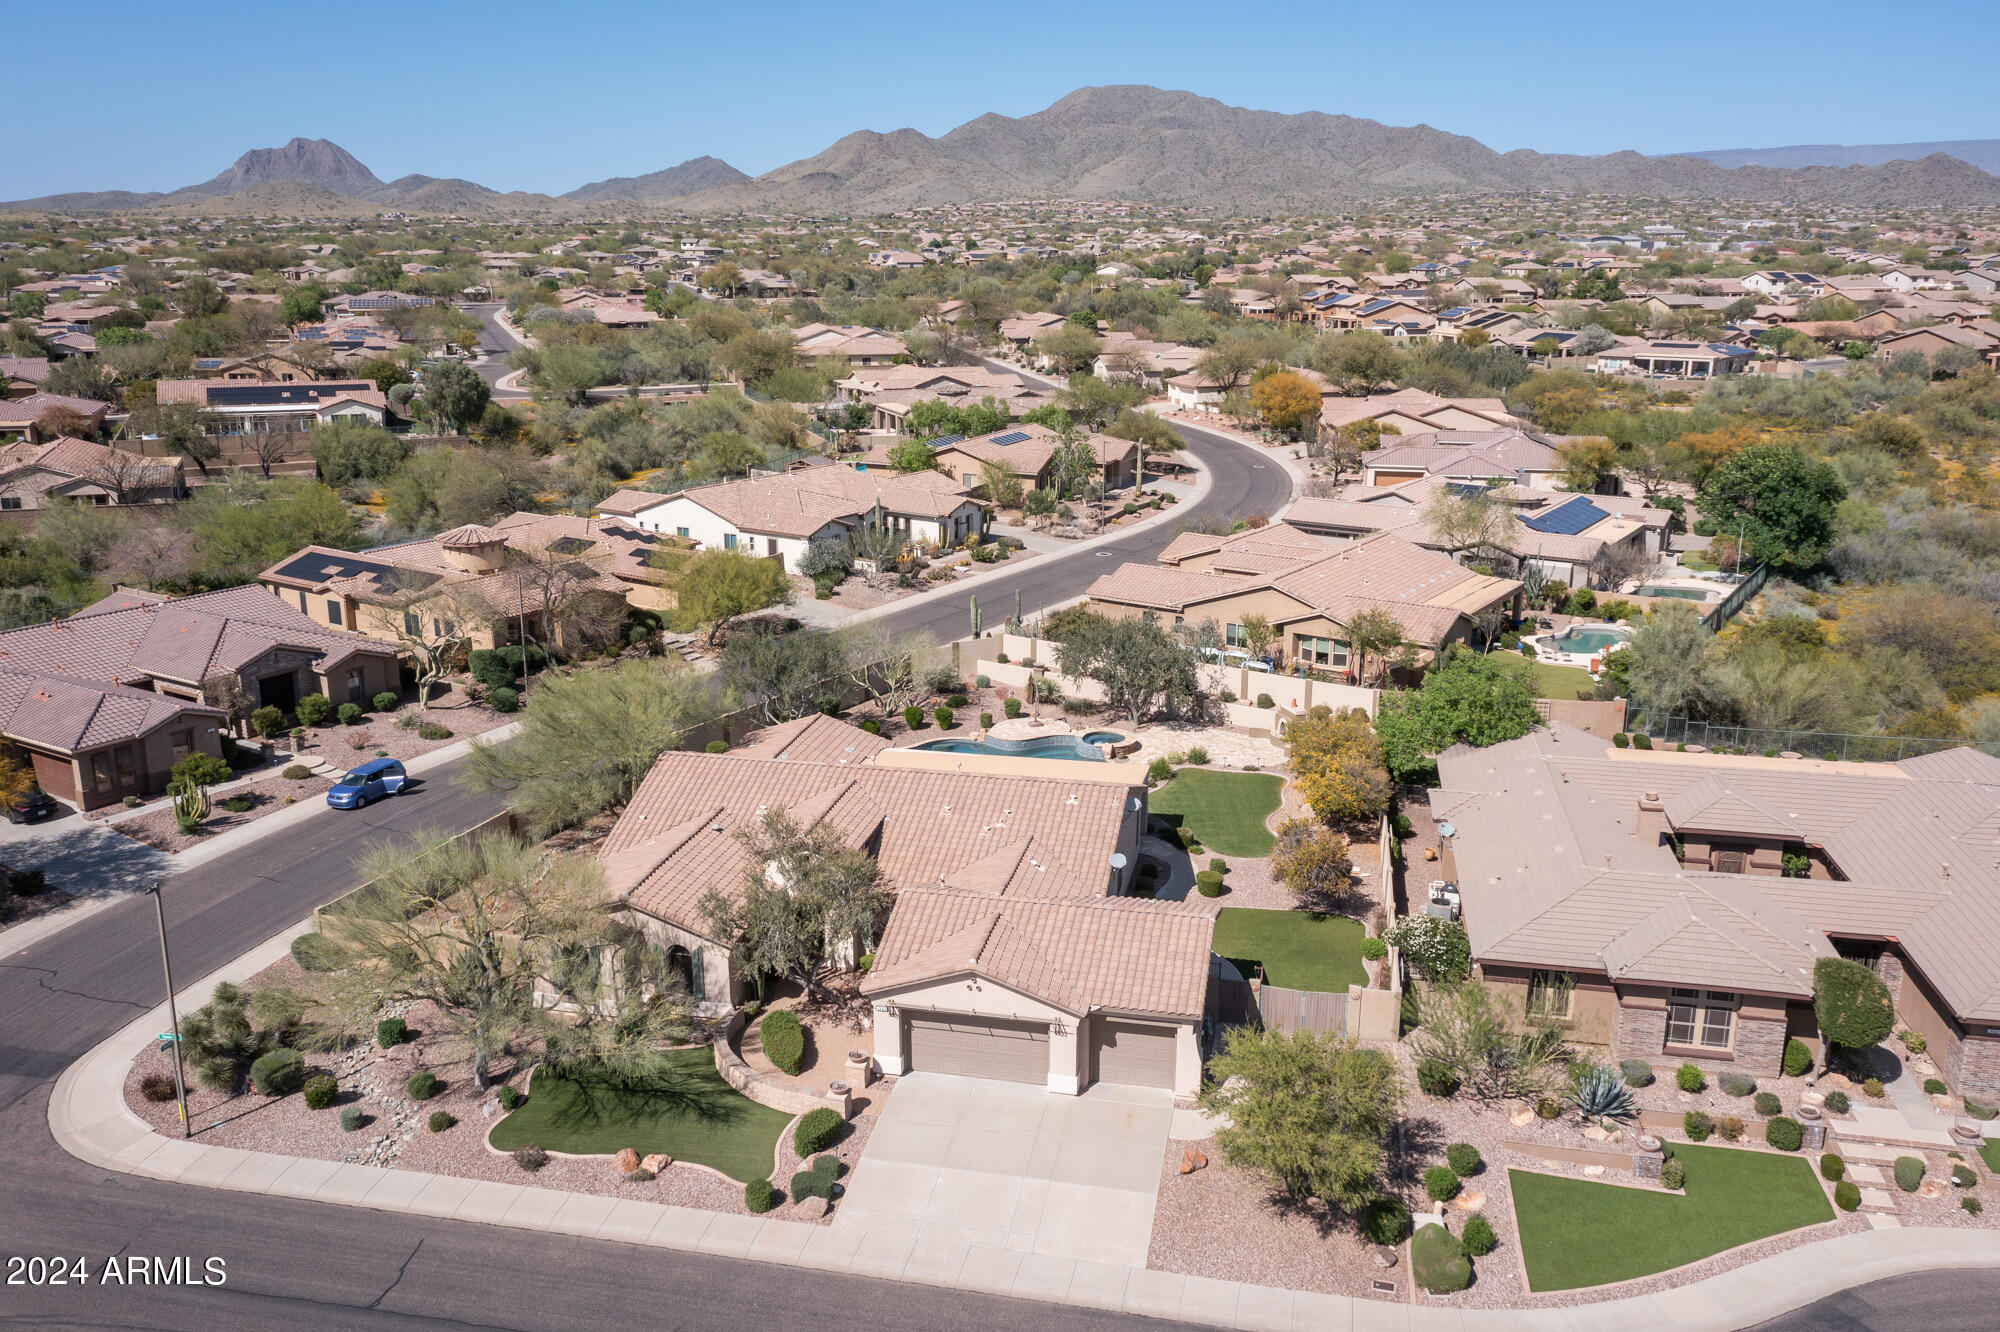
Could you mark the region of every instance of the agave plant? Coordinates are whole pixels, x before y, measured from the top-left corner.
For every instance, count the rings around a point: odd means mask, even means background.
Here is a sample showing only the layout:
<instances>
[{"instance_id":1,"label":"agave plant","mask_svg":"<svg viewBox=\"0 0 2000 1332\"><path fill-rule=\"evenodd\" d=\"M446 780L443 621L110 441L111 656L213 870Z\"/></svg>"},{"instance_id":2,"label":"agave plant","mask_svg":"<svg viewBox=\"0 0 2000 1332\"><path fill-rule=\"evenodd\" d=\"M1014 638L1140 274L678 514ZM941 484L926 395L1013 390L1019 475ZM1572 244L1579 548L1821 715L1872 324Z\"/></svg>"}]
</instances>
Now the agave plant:
<instances>
[{"instance_id":1,"label":"agave plant","mask_svg":"<svg viewBox=\"0 0 2000 1332\"><path fill-rule=\"evenodd\" d=\"M192 834L210 814L212 806L208 791L189 776L184 776L170 787L177 824L184 834Z\"/></svg>"},{"instance_id":2,"label":"agave plant","mask_svg":"<svg viewBox=\"0 0 2000 1332\"><path fill-rule=\"evenodd\" d=\"M1619 1074L1606 1067L1595 1066L1577 1079L1571 1092L1571 1100L1582 1117L1604 1122L1629 1120L1636 1113L1633 1098Z\"/></svg>"}]
</instances>

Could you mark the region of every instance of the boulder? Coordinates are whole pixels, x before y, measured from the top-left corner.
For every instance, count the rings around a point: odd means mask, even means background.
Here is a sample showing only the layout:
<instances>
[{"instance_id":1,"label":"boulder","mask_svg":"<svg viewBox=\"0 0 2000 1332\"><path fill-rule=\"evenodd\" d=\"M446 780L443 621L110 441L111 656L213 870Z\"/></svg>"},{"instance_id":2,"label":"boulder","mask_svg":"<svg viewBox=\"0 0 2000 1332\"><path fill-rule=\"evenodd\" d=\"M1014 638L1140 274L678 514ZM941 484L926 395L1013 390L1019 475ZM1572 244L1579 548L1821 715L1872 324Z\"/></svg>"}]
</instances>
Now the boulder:
<instances>
[{"instance_id":1,"label":"boulder","mask_svg":"<svg viewBox=\"0 0 2000 1332\"><path fill-rule=\"evenodd\" d=\"M1599 1125L1591 1124L1583 1128L1583 1136L1593 1141L1603 1142L1609 1140L1611 1136L1609 1132Z\"/></svg>"},{"instance_id":2,"label":"boulder","mask_svg":"<svg viewBox=\"0 0 2000 1332\"><path fill-rule=\"evenodd\" d=\"M1532 1107L1525 1107L1510 1116L1510 1122L1516 1127L1525 1127L1534 1122L1536 1117Z\"/></svg>"},{"instance_id":3,"label":"boulder","mask_svg":"<svg viewBox=\"0 0 2000 1332\"><path fill-rule=\"evenodd\" d=\"M1452 1200L1451 1206L1469 1213L1475 1213L1482 1210L1486 1201L1486 1195L1481 1191L1464 1191Z\"/></svg>"},{"instance_id":4,"label":"boulder","mask_svg":"<svg viewBox=\"0 0 2000 1332\"><path fill-rule=\"evenodd\" d=\"M797 1217L806 1220L816 1220L826 1216L830 1208L830 1204L827 1199L815 1196L799 1202L794 1210Z\"/></svg>"},{"instance_id":5,"label":"boulder","mask_svg":"<svg viewBox=\"0 0 2000 1332\"><path fill-rule=\"evenodd\" d=\"M628 1147L620 1150L614 1158L614 1163L617 1169L621 1174L628 1173L640 1168L640 1157L634 1149Z\"/></svg>"},{"instance_id":6,"label":"boulder","mask_svg":"<svg viewBox=\"0 0 2000 1332\"><path fill-rule=\"evenodd\" d=\"M1394 1247L1386 1246L1374 1246L1371 1251L1372 1256L1377 1266L1386 1269L1393 1268L1398 1260L1398 1253Z\"/></svg>"},{"instance_id":7,"label":"boulder","mask_svg":"<svg viewBox=\"0 0 2000 1332\"><path fill-rule=\"evenodd\" d=\"M673 1158L669 1155L662 1153L654 1153L644 1157L639 1167L657 1175L673 1163Z\"/></svg>"},{"instance_id":8,"label":"boulder","mask_svg":"<svg viewBox=\"0 0 2000 1332\"><path fill-rule=\"evenodd\" d=\"M1584 1173L1588 1176L1598 1177L1603 1176L1606 1172L1606 1167L1600 1164L1592 1164L1584 1167Z\"/></svg>"}]
</instances>

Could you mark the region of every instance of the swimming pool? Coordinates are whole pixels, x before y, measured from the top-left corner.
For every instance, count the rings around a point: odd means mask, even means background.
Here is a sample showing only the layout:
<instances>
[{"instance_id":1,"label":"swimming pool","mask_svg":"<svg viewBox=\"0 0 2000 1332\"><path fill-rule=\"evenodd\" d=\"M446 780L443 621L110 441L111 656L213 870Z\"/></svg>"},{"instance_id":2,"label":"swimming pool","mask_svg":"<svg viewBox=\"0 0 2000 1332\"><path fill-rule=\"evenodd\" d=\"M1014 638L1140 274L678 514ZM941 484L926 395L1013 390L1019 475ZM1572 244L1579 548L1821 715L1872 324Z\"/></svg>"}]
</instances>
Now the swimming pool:
<instances>
[{"instance_id":1,"label":"swimming pool","mask_svg":"<svg viewBox=\"0 0 2000 1332\"><path fill-rule=\"evenodd\" d=\"M938 739L910 747L922 752L968 754L1007 757L1088 761L1105 761L1105 755L1095 747L1100 744L1113 744L1126 739L1120 732L1097 731L1079 735L1052 735L1019 740L1002 740Z\"/></svg>"},{"instance_id":2,"label":"swimming pool","mask_svg":"<svg viewBox=\"0 0 2000 1332\"><path fill-rule=\"evenodd\" d=\"M1594 654L1624 643L1630 637L1630 631L1620 627L1572 625L1559 634L1540 641L1552 651L1575 654Z\"/></svg>"},{"instance_id":3,"label":"swimming pool","mask_svg":"<svg viewBox=\"0 0 2000 1332\"><path fill-rule=\"evenodd\" d=\"M1664 598L1675 598L1696 601L1708 601L1716 598L1717 594L1713 589L1681 586L1641 586L1635 590L1634 595Z\"/></svg>"}]
</instances>

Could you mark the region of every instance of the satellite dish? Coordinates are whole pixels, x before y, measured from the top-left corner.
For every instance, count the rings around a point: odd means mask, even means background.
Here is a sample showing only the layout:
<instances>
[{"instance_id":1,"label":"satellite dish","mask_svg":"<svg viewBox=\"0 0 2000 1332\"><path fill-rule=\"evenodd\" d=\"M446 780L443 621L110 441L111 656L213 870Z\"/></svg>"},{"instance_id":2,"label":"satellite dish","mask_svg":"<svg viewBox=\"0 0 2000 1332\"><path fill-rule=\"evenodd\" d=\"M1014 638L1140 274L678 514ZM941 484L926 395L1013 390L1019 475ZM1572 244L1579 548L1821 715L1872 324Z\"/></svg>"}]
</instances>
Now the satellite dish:
<instances>
[{"instance_id":1,"label":"satellite dish","mask_svg":"<svg viewBox=\"0 0 2000 1332\"><path fill-rule=\"evenodd\" d=\"M1109 858L1111 867L1115 869L1121 869L1125 867L1128 862L1127 856L1121 852L1113 852Z\"/></svg>"},{"instance_id":2,"label":"satellite dish","mask_svg":"<svg viewBox=\"0 0 2000 1332\"><path fill-rule=\"evenodd\" d=\"M1448 839L1455 836L1455 828L1449 821L1441 821L1437 826L1440 836Z\"/></svg>"}]
</instances>

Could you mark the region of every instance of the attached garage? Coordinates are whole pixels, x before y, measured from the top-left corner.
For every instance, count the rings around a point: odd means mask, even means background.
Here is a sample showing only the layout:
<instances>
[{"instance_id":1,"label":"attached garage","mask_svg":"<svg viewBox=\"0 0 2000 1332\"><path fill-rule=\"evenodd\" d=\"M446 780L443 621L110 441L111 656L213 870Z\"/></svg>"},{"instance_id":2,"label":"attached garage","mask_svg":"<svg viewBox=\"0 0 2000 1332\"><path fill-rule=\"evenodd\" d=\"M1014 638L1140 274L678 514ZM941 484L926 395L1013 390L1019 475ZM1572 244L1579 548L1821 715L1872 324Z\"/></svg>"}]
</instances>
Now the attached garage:
<instances>
[{"instance_id":1,"label":"attached garage","mask_svg":"<svg viewBox=\"0 0 2000 1332\"><path fill-rule=\"evenodd\" d=\"M1090 1081L1171 1089L1176 1087L1177 1049L1176 1028L1098 1017L1091 1022Z\"/></svg>"},{"instance_id":2,"label":"attached garage","mask_svg":"<svg viewBox=\"0 0 2000 1332\"><path fill-rule=\"evenodd\" d=\"M1050 1066L1049 1032L1045 1024L963 1015L908 1016L905 1043L910 1071L946 1073L1043 1085L1048 1081Z\"/></svg>"}]
</instances>

